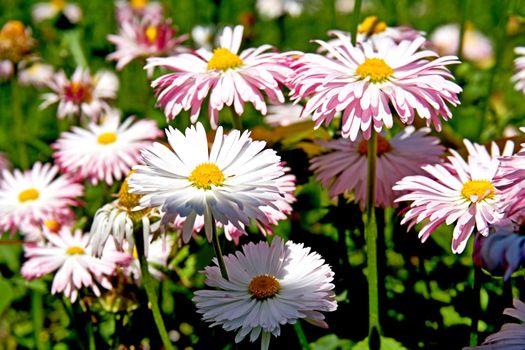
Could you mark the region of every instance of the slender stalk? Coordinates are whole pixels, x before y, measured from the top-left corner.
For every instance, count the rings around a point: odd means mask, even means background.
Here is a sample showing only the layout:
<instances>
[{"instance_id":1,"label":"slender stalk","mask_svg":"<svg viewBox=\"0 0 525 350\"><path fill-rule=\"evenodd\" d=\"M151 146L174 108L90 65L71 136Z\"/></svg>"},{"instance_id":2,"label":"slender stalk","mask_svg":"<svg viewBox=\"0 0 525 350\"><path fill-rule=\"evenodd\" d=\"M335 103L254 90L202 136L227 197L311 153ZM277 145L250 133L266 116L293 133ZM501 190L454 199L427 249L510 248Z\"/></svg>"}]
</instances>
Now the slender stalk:
<instances>
[{"instance_id":1,"label":"slender stalk","mask_svg":"<svg viewBox=\"0 0 525 350\"><path fill-rule=\"evenodd\" d=\"M80 31L76 30L70 30L65 33L65 39L69 48L71 54L77 66L84 67L88 67L87 61L81 46L80 41Z\"/></svg>"},{"instance_id":2,"label":"slender stalk","mask_svg":"<svg viewBox=\"0 0 525 350\"><path fill-rule=\"evenodd\" d=\"M170 340L160 311L157 293L154 284L154 282L150 274L147 260L144 254L144 244L142 232L140 232L142 229L139 225L140 229L134 229L134 238L138 254L141 272L141 279L147 294L148 300L151 305L152 314L158 331L164 346L165 350L175 350Z\"/></svg>"},{"instance_id":3,"label":"slender stalk","mask_svg":"<svg viewBox=\"0 0 525 350\"><path fill-rule=\"evenodd\" d=\"M88 341L89 346L88 349L91 350L96 350L96 343L94 335L93 325L90 319L86 322Z\"/></svg>"},{"instance_id":4,"label":"slender stalk","mask_svg":"<svg viewBox=\"0 0 525 350\"><path fill-rule=\"evenodd\" d=\"M11 81L11 97L12 113L14 121L15 132L16 138L16 143L18 148L20 167L24 169L27 169L29 165L29 161L27 147L25 140L25 130L24 123L21 106L21 100L19 95L19 91L20 87L17 83L17 81L14 77Z\"/></svg>"},{"instance_id":5,"label":"slender stalk","mask_svg":"<svg viewBox=\"0 0 525 350\"><path fill-rule=\"evenodd\" d=\"M350 30L351 35L351 39L352 45L356 46L357 34L357 30L359 22L360 11L361 7L361 0L355 0L353 13L351 25L351 32Z\"/></svg>"},{"instance_id":6,"label":"slender stalk","mask_svg":"<svg viewBox=\"0 0 525 350\"><path fill-rule=\"evenodd\" d=\"M463 58L463 51L465 35L467 22L467 17L469 5L469 1L467 0L463 0L460 5L461 9L461 16L459 44L458 47L457 55L461 61Z\"/></svg>"},{"instance_id":7,"label":"slender stalk","mask_svg":"<svg viewBox=\"0 0 525 350\"><path fill-rule=\"evenodd\" d=\"M215 220L212 216L212 243L222 276L224 279L229 280L229 279L225 263L223 257L218 237L215 221Z\"/></svg>"},{"instance_id":8,"label":"slender stalk","mask_svg":"<svg viewBox=\"0 0 525 350\"><path fill-rule=\"evenodd\" d=\"M294 323L294 328L298 338L302 349L305 350L309 350L310 348L310 346L301 325L300 320L297 320L295 324Z\"/></svg>"},{"instance_id":9,"label":"slender stalk","mask_svg":"<svg viewBox=\"0 0 525 350\"><path fill-rule=\"evenodd\" d=\"M480 268L474 267L474 277L472 303L472 314L470 332L470 346L476 346L478 342L478 326L480 314L480 294L482 282L482 272Z\"/></svg>"},{"instance_id":10,"label":"slender stalk","mask_svg":"<svg viewBox=\"0 0 525 350\"><path fill-rule=\"evenodd\" d=\"M40 335L42 331L43 321L44 317L43 304L43 296L41 292L32 289L31 294L31 313L33 325L34 338L36 346L36 349L41 350L47 348L44 343L40 339Z\"/></svg>"},{"instance_id":11,"label":"slender stalk","mask_svg":"<svg viewBox=\"0 0 525 350\"><path fill-rule=\"evenodd\" d=\"M367 152L368 164L367 187L367 195L366 208L363 217L365 235L367 250L367 269L369 304L369 349L376 350L380 348L380 335L379 306L378 275L377 246L378 231L377 226L374 201L375 197L376 177L377 139L377 134L373 130L371 136L368 142L368 148Z\"/></svg>"},{"instance_id":12,"label":"slender stalk","mask_svg":"<svg viewBox=\"0 0 525 350\"><path fill-rule=\"evenodd\" d=\"M241 116L237 114L233 108L231 108L230 111L232 118L232 122L233 128L238 130L243 131L243 127L242 123Z\"/></svg>"}]
</instances>

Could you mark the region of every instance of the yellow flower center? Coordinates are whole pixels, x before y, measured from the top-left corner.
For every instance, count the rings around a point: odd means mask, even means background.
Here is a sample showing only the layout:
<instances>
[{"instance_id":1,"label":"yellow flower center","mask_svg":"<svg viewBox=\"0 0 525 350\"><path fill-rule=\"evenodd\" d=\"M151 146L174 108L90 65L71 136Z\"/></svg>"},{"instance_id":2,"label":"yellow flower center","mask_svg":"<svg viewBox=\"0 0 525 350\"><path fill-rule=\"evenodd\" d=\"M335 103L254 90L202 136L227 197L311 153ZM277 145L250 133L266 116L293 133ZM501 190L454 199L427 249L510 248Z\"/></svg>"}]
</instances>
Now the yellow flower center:
<instances>
[{"instance_id":1,"label":"yellow flower center","mask_svg":"<svg viewBox=\"0 0 525 350\"><path fill-rule=\"evenodd\" d=\"M113 143L117 140L117 134L113 132L105 132L98 135L97 142L102 145L107 145Z\"/></svg>"},{"instance_id":2,"label":"yellow flower center","mask_svg":"<svg viewBox=\"0 0 525 350\"><path fill-rule=\"evenodd\" d=\"M69 255L76 255L76 254L80 255L85 254L85 253L84 249L78 246L73 246L68 248L67 247L66 253Z\"/></svg>"},{"instance_id":3,"label":"yellow flower center","mask_svg":"<svg viewBox=\"0 0 525 350\"><path fill-rule=\"evenodd\" d=\"M204 189L211 189L211 185L217 186L221 186L225 180L223 172L218 168L218 166L212 163L202 163L195 168L192 172L188 178L197 188Z\"/></svg>"},{"instance_id":4,"label":"yellow flower center","mask_svg":"<svg viewBox=\"0 0 525 350\"><path fill-rule=\"evenodd\" d=\"M215 49L212 57L209 61L207 66L208 70L222 70L224 71L228 69L235 68L243 64L242 59L238 55L234 54L226 48L219 48Z\"/></svg>"},{"instance_id":5,"label":"yellow flower center","mask_svg":"<svg viewBox=\"0 0 525 350\"><path fill-rule=\"evenodd\" d=\"M394 70L386 64L384 60L380 58L367 58L364 62L357 67L356 74L362 79L368 78L373 83L378 83L383 82L389 78L394 74Z\"/></svg>"},{"instance_id":6,"label":"yellow flower center","mask_svg":"<svg viewBox=\"0 0 525 350\"><path fill-rule=\"evenodd\" d=\"M29 188L19 193L19 194L18 198L21 203L28 201L30 201L37 200L39 197L39 192L37 189L33 188Z\"/></svg>"},{"instance_id":7,"label":"yellow flower center","mask_svg":"<svg viewBox=\"0 0 525 350\"><path fill-rule=\"evenodd\" d=\"M148 0L131 0L130 2L130 6L134 9L139 10L145 8L148 3Z\"/></svg>"},{"instance_id":8,"label":"yellow flower center","mask_svg":"<svg viewBox=\"0 0 525 350\"><path fill-rule=\"evenodd\" d=\"M145 31L146 38L147 38L150 43L152 43L156 40L158 33L157 27L155 26L148 26Z\"/></svg>"},{"instance_id":9,"label":"yellow flower center","mask_svg":"<svg viewBox=\"0 0 525 350\"><path fill-rule=\"evenodd\" d=\"M44 223L45 227L52 232L58 232L61 226L59 222L55 220L45 220Z\"/></svg>"},{"instance_id":10,"label":"yellow flower center","mask_svg":"<svg viewBox=\"0 0 525 350\"><path fill-rule=\"evenodd\" d=\"M25 32L25 27L23 23L17 20L10 20L3 26L1 31L0 32L0 38L3 39L16 40L21 37L24 37L26 33Z\"/></svg>"},{"instance_id":11,"label":"yellow flower center","mask_svg":"<svg viewBox=\"0 0 525 350\"><path fill-rule=\"evenodd\" d=\"M248 292L255 298L259 300L263 300L274 296L278 293L280 289L280 285L278 280L273 276L265 274L254 277L251 281L248 288Z\"/></svg>"},{"instance_id":12,"label":"yellow flower center","mask_svg":"<svg viewBox=\"0 0 525 350\"><path fill-rule=\"evenodd\" d=\"M126 210L129 217L134 221L138 221L152 209L146 208L141 210L133 211L133 207L134 208L139 205L139 201L143 195L139 194L133 194L129 192L129 187L128 183L129 177L134 171L132 170L128 175L122 184L118 194L118 204Z\"/></svg>"},{"instance_id":13,"label":"yellow flower center","mask_svg":"<svg viewBox=\"0 0 525 350\"><path fill-rule=\"evenodd\" d=\"M392 148L388 140L382 136L378 134L377 137L377 153L376 151L377 156L380 156L391 151L393 149ZM367 156L368 154L368 141L366 140L362 140L358 146L358 152L362 155Z\"/></svg>"},{"instance_id":14,"label":"yellow flower center","mask_svg":"<svg viewBox=\"0 0 525 350\"><path fill-rule=\"evenodd\" d=\"M65 4L66 4L65 0L51 0L51 6L57 10L61 11L62 10L65 8Z\"/></svg>"},{"instance_id":15,"label":"yellow flower center","mask_svg":"<svg viewBox=\"0 0 525 350\"><path fill-rule=\"evenodd\" d=\"M482 200L486 198L491 198L495 193L495 189L491 182L487 180L470 180L463 184L463 189L462 187L461 193L465 198L473 202L477 202Z\"/></svg>"},{"instance_id":16,"label":"yellow flower center","mask_svg":"<svg viewBox=\"0 0 525 350\"><path fill-rule=\"evenodd\" d=\"M358 27L358 32L362 34L366 34L368 36L375 34L381 33L387 29L387 26L385 22L379 20L377 16L367 16L363 21Z\"/></svg>"}]
</instances>

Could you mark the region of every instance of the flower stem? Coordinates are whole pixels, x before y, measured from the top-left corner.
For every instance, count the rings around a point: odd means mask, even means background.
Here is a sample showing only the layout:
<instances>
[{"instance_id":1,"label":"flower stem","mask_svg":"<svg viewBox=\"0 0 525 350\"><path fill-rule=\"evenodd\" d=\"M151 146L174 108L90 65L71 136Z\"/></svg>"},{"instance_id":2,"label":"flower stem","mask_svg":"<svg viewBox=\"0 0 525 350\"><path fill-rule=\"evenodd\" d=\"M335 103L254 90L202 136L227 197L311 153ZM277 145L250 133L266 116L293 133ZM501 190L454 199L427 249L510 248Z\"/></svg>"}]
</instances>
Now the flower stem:
<instances>
[{"instance_id":1,"label":"flower stem","mask_svg":"<svg viewBox=\"0 0 525 350\"><path fill-rule=\"evenodd\" d=\"M70 30L64 34L66 42L69 48L71 54L77 66L84 67L84 68L88 67L87 61L81 46L80 41L80 30Z\"/></svg>"},{"instance_id":2,"label":"flower stem","mask_svg":"<svg viewBox=\"0 0 525 350\"><path fill-rule=\"evenodd\" d=\"M142 228L140 230L136 229L134 231L134 238L139 258L141 273L141 279L147 294L148 300L151 305L152 314L158 331L164 346L165 350L175 350L169 338L160 310L158 302L158 298L153 281L149 271L147 260L144 253L144 244L142 232L139 232Z\"/></svg>"},{"instance_id":3,"label":"flower stem","mask_svg":"<svg viewBox=\"0 0 525 350\"><path fill-rule=\"evenodd\" d=\"M353 46L357 45L356 44L357 38L357 32L359 21L360 12L361 6L361 0L355 0L353 13L351 25L351 41Z\"/></svg>"},{"instance_id":4,"label":"flower stem","mask_svg":"<svg viewBox=\"0 0 525 350\"><path fill-rule=\"evenodd\" d=\"M480 268L474 266L474 277L472 303L472 314L470 332L470 346L476 346L478 342L478 328L480 305L480 294L482 282L482 273Z\"/></svg>"},{"instance_id":5,"label":"flower stem","mask_svg":"<svg viewBox=\"0 0 525 350\"><path fill-rule=\"evenodd\" d=\"M20 167L24 169L27 169L29 165L29 161L28 157L27 146L25 140L25 130L21 106L21 102L19 94L20 87L17 83L17 81L14 77L11 81L11 99L12 111L14 122L16 141L18 147Z\"/></svg>"},{"instance_id":6,"label":"flower stem","mask_svg":"<svg viewBox=\"0 0 525 350\"><path fill-rule=\"evenodd\" d=\"M300 343L302 349L305 350L309 350L310 348L310 346L301 325L300 320L297 320L294 324L294 328Z\"/></svg>"},{"instance_id":7,"label":"flower stem","mask_svg":"<svg viewBox=\"0 0 525 350\"><path fill-rule=\"evenodd\" d=\"M379 304L378 277L377 246L377 242L378 234L374 203L376 182L377 134L373 129L368 144L368 151L367 156L368 160L367 191L367 199L365 212L363 216L364 227L367 250L367 269L369 304L369 349L376 350L380 348L380 339Z\"/></svg>"},{"instance_id":8,"label":"flower stem","mask_svg":"<svg viewBox=\"0 0 525 350\"><path fill-rule=\"evenodd\" d=\"M463 59L463 53L464 43L466 28L467 18L469 5L468 4L468 0L463 0L460 5L461 9L461 21L460 26L459 41L457 55L458 56L460 61L464 60Z\"/></svg>"},{"instance_id":9,"label":"flower stem","mask_svg":"<svg viewBox=\"0 0 525 350\"><path fill-rule=\"evenodd\" d=\"M240 115L237 114L233 108L231 108L230 111L232 118L232 122L233 128L238 130L242 132L243 130L242 121Z\"/></svg>"},{"instance_id":10,"label":"flower stem","mask_svg":"<svg viewBox=\"0 0 525 350\"><path fill-rule=\"evenodd\" d=\"M35 343L38 350L46 349L45 343L41 341L40 336L42 329L43 322L44 318L43 309L43 294L40 292L32 289L31 294L31 313L33 325L33 331Z\"/></svg>"},{"instance_id":11,"label":"flower stem","mask_svg":"<svg viewBox=\"0 0 525 350\"><path fill-rule=\"evenodd\" d=\"M215 220L212 216L212 243L222 276L224 279L229 280L229 279L225 263L223 257L219 242L216 226L215 221Z\"/></svg>"}]
</instances>

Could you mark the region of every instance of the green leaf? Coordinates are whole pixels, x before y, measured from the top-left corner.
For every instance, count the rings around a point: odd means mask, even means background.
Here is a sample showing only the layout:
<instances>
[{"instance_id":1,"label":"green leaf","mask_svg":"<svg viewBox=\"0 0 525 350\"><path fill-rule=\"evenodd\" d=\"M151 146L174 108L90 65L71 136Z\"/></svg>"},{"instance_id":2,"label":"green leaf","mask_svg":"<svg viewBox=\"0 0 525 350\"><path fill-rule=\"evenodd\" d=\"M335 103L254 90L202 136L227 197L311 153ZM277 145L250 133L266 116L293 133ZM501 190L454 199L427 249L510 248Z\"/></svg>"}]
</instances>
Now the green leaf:
<instances>
[{"instance_id":1,"label":"green leaf","mask_svg":"<svg viewBox=\"0 0 525 350\"><path fill-rule=\"evenodd\" d=\"M350 350L352 347L352 342L347 339L340 339L334 334L329 334L331 335L324 336L320 338L315 342L310 344L312 350Z\"/></svg>"},{"instance_id":2,"label":"green leaf","mask_svg":"<svg viewBox=\"0 0 525 350\"><path fill-rule=\"evenodd\" d=\"M10 305L14 297L13 289L12 289L11 285L8 280L6 280L1 277L0 278L0 288L2 296L0 299L0 316L6 308Z\"/></svg>"},{"instance_id":3,"label":"green leaf","mask_svg":"<svg viewBox=\"0 0 525 350\"><path fill-rule=\"evenodd\" d=\"M381 337L381 350L408 350L403 345L394 339L393 338ZM365 339L356 344L352 349L353 350L367 350L369 349L368 342L368 338L365 338Z\"/></svg>"}]
</instances>

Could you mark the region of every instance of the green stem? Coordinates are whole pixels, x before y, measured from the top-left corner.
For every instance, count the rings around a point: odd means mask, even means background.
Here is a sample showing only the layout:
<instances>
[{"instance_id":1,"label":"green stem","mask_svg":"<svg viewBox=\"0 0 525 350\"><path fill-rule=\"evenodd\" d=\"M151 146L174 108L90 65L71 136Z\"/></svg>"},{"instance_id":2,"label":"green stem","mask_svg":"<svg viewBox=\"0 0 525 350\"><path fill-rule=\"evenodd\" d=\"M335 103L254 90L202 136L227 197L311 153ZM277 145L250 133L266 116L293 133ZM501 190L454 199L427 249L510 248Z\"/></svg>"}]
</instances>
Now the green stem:
<instances>
[{"instance_id":1,"label":"green stem","mask_svg":"<svg viewBox=\"0 0 525 350\"><path fill-rule=\"evenodd\" d=\"M243 131L243 127L242 123L241 116L237 114L233 108L232 107L230 111L232 118L232 122L233 128L238 130Z\"/></svg>"},{"instance_id":2,"label":"green stem","mask_svg":"<svg viewBox=\"0 0 525 350\"><path fill-rule=\"evenodd\" d=\"M352 45L356 46L357 36L357 30L359 22L360 11L361 7L361 0L355 0L351 27L351 39Z\"/></svg>"},{"instance_id":3,"label":"green stem","mask_svg":"<svg viewBox=\"0 0 525 350\"><path fill-rule=\"evenodd\" d=\"M305 350L309 350L310 348L310 346L301 325L300 320L297 320L294 325L294 328L298 338L300 344L302 349Z\"/></svg>"},{"instance_id":4,"label":"green stem","mask_svg":"<svg viewBox=\"0 0 525 350\"><path fill-rule=\"evenodd\" d=\"M168 350L175 350L169 338L161 313L159 306L157 293L154 284L154 282L150 274L147 260L144 254L144 243L141 228L134 230L134 237L140 264L142 285L144 285L155 323L165 349Z\"/></svg>"},{"instance_id":5,"label":"green stem","mask_svg":"<svg viewBox=\"0 0 525 350\"><path fill-rule=\"evenodd\" d=\"M11 81L11 99L12 111L14 122L16 140L18 148L19 156L20 168L27 169L29 165L27 146L25 140L25 135L26 131L23 118L19 93L20 86L17 83L17 81L14 77Z\"/></svg>"},{"instance_id":6,"label":"green stem","mask_svg":"<svg viewBox=\"0 0 525 350\"><path fill-rule=\"evenodd\" d=\"M64 36L70 51L77 66L84 67L84 68L88 67L87 61L81 46L80 43L80 30L70 30L65 33Z\"/></svg>"},{"instance_id":7,"label":"green stem","mask_svg":"<svg viewBox=\"0 0 525 350\"><path fill-rule=\"evenodd\" d=\"M34 338L36 345L36 349L41 350L46 348L45 344L40 339L40 335L42 331L43 321L44 317L43 306L43 294L35 290L31 290L31 312L32 320L33 324Z\"/></svg>"},{"instance_id":8,"label":"green stem","mask_svg":"<svg viewBox=\"0 0 525 350\"><path fill-rule=\"evenodd\" d=\"M215 220L212 216L212 243L222 276L224 279L229 280L229 279L225 263L224 262L223 256L220 245L217 232L215 221Z\"/></svg>"},{"instance_id":9,"label":"green stem","mask_svg":"<svg viewBox=\"0 0 525 350\"><path fill-rule=\"evenodd\" d=\"M459 60L463 60L463 51L465 35L467 18L468 10L469 6L468 4L469 0L463 0L460 5L461 9L461 16L459 44L458 47L457 55L459 58Z\"/></svg>"},{"instance_id":10,"label":"green stem","mask_svg":"<svg viewBox=\"0 0 525 350\"><path fill-rule=\"evenodd\" d=\"M87 331L89 346L89 350L96 350L96 343L94 335L93 325L91 320L89 319L87 322Z\"/></svg>"},{"instance_id":11,"label":"green stem","mask_svg":"<svg viewBox=\"0 0 525 350\"><path fill-rule=\"evenodd\" d=\"M480 294L482 282L482 272L480 268L475 267L474 270L473 296L472 299L472 315L470 331L470 346L476 346L478 342L478 327L480 312Z\"/></svg>"},{"instance_id":12,"label":"green stem","mask_svg":"<svg viewBox=\"0 0 525 350\"><path fill-rule=\"evenodd\" d=\"M374 129L368 142L367 159L368 157L367 194L367 199L365 212L363 216L364 227L367 250L367 269L369 304L369 349L376 350L380 348L380 341L379 302L378 279L377 242L378 234L374 201L375 197L376 177L377 141L377 135Z\"/></svg>"}]
</instances>

